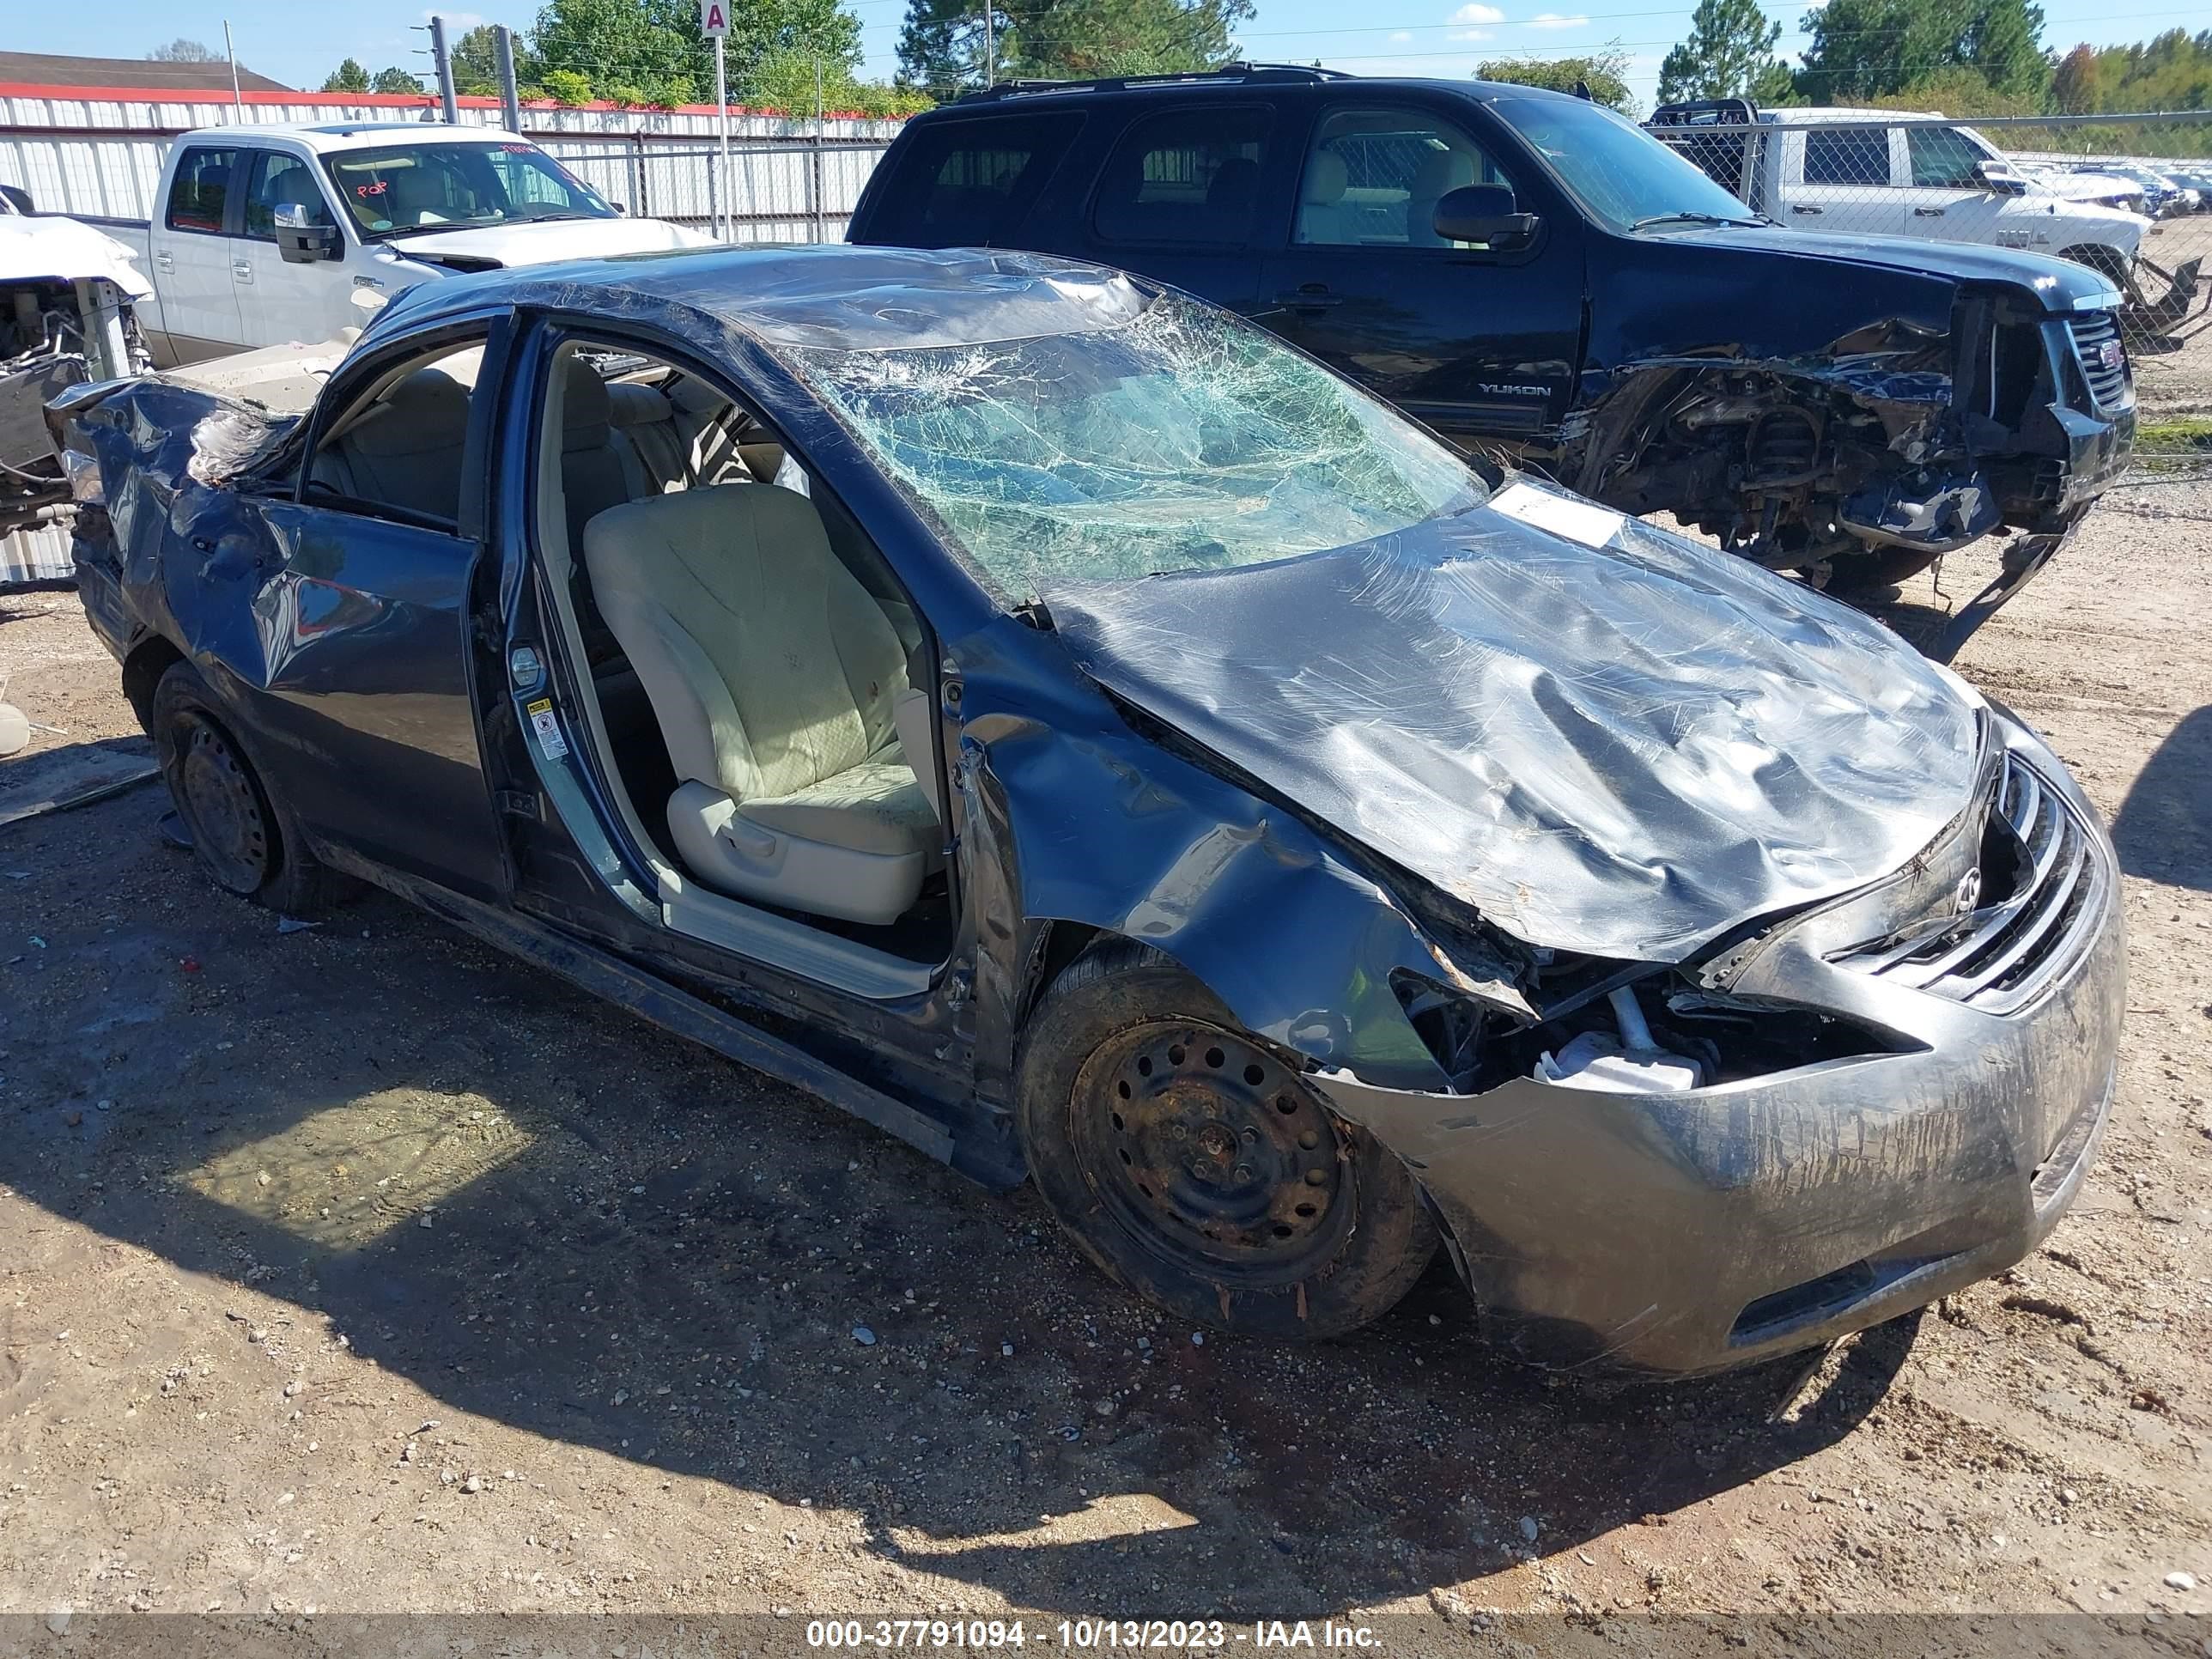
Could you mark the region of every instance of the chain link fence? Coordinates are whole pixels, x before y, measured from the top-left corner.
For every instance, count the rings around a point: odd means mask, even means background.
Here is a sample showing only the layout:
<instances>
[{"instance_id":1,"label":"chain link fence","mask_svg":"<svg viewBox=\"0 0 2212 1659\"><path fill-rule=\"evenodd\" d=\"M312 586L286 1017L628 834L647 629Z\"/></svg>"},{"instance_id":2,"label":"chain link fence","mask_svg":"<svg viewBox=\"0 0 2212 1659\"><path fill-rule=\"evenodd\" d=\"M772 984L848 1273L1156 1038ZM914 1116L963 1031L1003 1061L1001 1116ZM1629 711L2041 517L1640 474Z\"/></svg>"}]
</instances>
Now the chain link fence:
<instances>
[{"instance_id":1,"label":"chain link fence","mask_svg":"<svg viewBox=\"0 0 2212 1659\"><path fill-rule=\"evenodd\" d=\"M527 135L574 173L635 216L666 220L717 234L726 206L730 241L742 243L841 240L863 186L889 145L889 140L804 137L732 143L726 174L715 140L661 135L588 136L526 129Z\"/></svg>"},{"instance_id":2,"label":"chain link fence","mask_svg":"<svg viewBox=\"0 0 2212 1659\"><path fill-rule=\"evenodd\" d=\"M2106 274L2123 294L2119 330L2134 374L2138 404L2137 483L2212 475L2212 113L1955 119L1814 107L1756 112L1738 100L1662 106L1650 129L1752 209L1788 228L1850 236L1875 234L2008 247L2069 258Z\"/></svg>"}]
</instances>

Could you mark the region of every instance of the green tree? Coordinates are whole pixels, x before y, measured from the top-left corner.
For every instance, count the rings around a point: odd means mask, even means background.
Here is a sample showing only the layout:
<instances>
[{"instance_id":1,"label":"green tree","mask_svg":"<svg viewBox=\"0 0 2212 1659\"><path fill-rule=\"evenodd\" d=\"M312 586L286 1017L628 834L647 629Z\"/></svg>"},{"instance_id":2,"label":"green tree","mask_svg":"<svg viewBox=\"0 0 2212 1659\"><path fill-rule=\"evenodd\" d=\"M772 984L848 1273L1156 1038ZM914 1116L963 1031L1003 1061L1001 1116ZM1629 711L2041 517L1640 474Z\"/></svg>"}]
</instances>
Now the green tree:
<instances>
[{"instance_id":1,"label":"green tree","mask_svg":"<svg viewBox=\"0 0 2212 1659\"><path fill-rule=\"evenodd\" d=\"M817 112L816 60L811 53L781 52L770 53L755 67L747 102L755 107L775 111L798 118L811 118ZM825 116L855 114L876 118L904 116L930 106L928 97L913 89L857 80L844 65L824 65L819 83L820 109Z\"/></svg>"},{"instance_id":2,"label":"green tree","mask_svg":"<svg viewBox=\"0 0 2212 1659\"><path fill-rule=\"evenodd\" d=\"M325 81L321 90L326 93L364 93L371 90L371 79L364 67L355 58L348 56Z\"/></svg>"},{"instance_id":3,"label":"green tree","mask_svg":"<svg viewBox=\"0 0 2212 1659\"><path fill-rule=\"evenodd\" d=\"M376 73L369 88L377 94L422 94L425 90L423 83L417 76L398 67L389 67Z\"/></svg>"},{"instance_id":4,"label":"green tree","mask_svg":"<svg viewBox=\"0 0 2212 1659\"><path fill-rule=\"evenodd\" d=\"M1772 53L1782 27L1760 9L1757 0L1700 0L1692 15L1690 35L1670 50L1662 64L1657 92L1661 102L1750 96L1763 103L1773 101L1774 93L1789 88L1788 70Z\"/></svg>"},{"instance_id":5,"label":"green tree","mask_svg":"<svg viewBox=\"0 0 2212 1659\"><path fill-rule=\"evenodd\" d=\"M148 52L145 58L151 61L201 63L220 61L222 55L199 41L180 37Z\"/></svg>"},{"instance_id":6,"label":"green tree","mask_svg":"<svg viewBox=\"0 0 2212 1659\"><path fill-rule=\"evenodd\" d=\"M2051 84L2051 64L2039 45L2044 15L2033 0L1832 0L1820 10L1806 14L1801 27L1813 38L1794 80L1800 96L1814 104L1864 103L1943 78L1947 84L1959 84L1948 72L1964 67L1978 72L1990 89L2007 96L2039 100Z\"/></svg>"},{"instance_id":7,"label":"green tree","mask_svg":"<svg viewBox=\"0 0 2212 1659\"><path fill-rule=\"evenodd\" d=\"M996 79L1065 79L1177 73L1209 69L1233 60L1239 55L1231 38L1236 25L1255 15L1251 0L991 0L996 37L993 64ZM987 75L982 11L962 0L910 0L897 50L902 82L944 99L983 83Z\"/></svg>"},{"instance_id":8,"label":"green tree","mask_svg":"<svg viewBox=\"0 0 2212 1659\"><path fill-rule=\"evenodd\" d=\"M457 92L465 95L497 97L501 93L495 28L489 25L479 25L462 33L448 50ZM528 96L542 89L542 71L526 34L517 32L514 47L518 87L529 89L524 95Z\"/></svg>"},{"instance_id":9,"label":"green tree","mask_svg":"<svg viewBox=\"0 0 2212 1659\"><path fill-rule=\"evenodd\" d=\"M552 71L582 76L594 95L623 103L652 106L708 101L713 93L713 49L698 32L696 0L549 0L539 14L531 44L538 70L550 93L553 91ZM825 73L849 73L861 60L860 23L838 0L750 0L732 8L725 54L732 101L752 102L759 67L771 54L795 52L821 59Z\"/></svg>"},{"instance_id":10,"label":"green tree","mask_svg":"<svg viewBox=\"0 0 2212 1659\"><path fill-rule=\"evenodd\" d=\"M1586 86L1594 101L1632 117L1638 113L1638 104L1625 79L1630 65L1630 54L1617 40L1594 53L1546 59L1514 58L1486 61L1478 64L1474 78L1574 92L1578 85Z\"/></svg>"}]
</instances>

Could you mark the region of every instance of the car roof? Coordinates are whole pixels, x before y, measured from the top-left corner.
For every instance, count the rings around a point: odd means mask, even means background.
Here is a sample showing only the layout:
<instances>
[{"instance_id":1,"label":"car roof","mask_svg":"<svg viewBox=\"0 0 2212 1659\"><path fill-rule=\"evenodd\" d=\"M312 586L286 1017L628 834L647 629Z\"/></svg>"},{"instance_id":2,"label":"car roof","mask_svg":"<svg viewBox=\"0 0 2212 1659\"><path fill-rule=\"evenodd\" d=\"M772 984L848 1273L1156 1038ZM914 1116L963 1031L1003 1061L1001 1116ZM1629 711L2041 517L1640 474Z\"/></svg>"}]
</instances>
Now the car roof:
<instances>
[{"instance_id":1,"label":"car roof","mask_svg":"<svg viewBox=\"0 0 2212 1659\"><path fill-rule=\"evenodd\" d=\"M681 333L735 331L771 347L867 349L982 344L1037 337L1096 331L1133 319L1150 301L1154 286L1108 268L1056 255L979 248L934 250L822 244L801 246L701 249L517 267L472 275L466 282L422 284L400 297L367 337L380 343L466 312L529 307L602 315L610 322L654 320Z\"/></svg>"},{"instance_id":2,"label":"car roof","mask_svg":"<svg viewBox=\"0 0 2212 1659\"><path fill-rule=\"evenodd\" d=\"M912 118L911 125L996 116L1037 107L1080 107L1113 98L1164 102L1200 100L1211 103L1243 97L1271 95L1291 87L1325 85L1358 93L1405 91L1441 92L1477 101L1516 99L1579 100L1571 94L1514 82L1423 77L1366 76L1287 67L1255 65L1187 76L1057 82L1014 82L974 93Z\"/></svg>"},{"instance_id":3,"label":"car roof","mask_svg":"<svg viewBox=\"0 0 2212 1659\"><path fill-rule=\"evenodd\" d=\"M508 143L532 142L520 135L491 126L456 126L414 121L365 121L348 123L275 123L200 129L181 134L179 142L235 144L259 138L286 138L298 141L317 153L335 153L350 149L386 146L410 137L421 142Z\"/></svg>"}]
</instances>

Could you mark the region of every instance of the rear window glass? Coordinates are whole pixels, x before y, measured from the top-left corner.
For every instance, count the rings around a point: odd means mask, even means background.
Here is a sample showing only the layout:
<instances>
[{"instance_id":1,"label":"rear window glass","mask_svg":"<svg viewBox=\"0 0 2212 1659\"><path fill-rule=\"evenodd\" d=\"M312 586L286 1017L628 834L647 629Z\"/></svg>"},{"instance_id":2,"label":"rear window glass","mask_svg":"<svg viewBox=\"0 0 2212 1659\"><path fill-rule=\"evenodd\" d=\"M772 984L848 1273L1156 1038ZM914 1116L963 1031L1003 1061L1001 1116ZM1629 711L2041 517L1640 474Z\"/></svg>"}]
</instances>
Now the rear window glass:
<instances>
[{"instance_id":1,"label":"rear window glass","mask_svg":"<svg viewBox=\"0 0 2212 1659\"><path fill-rule=\"evenodd\" d=\"M1081 117L1065 114L948 123L921 131L896 177L884 181L890 188L874 231L882 240L926 246L988 246L1011 236L1076 134Z\"/></svg>"},{"instance_id":2,"label":"rear window glass","mask_svg":"<svg viewBox=\"0 0 2212 1659\"><path fill-rule=\"evenodd\" d=\"M1890 177L1888 132L1882 129L1811 129L1805 135L1804 182L1809 185L1887 185Z\"/></svg>"},{"instance_id":3,"label":"rear window glass","mask_svg":"<svg viewBox=\"0 0 2212 1659\"><path fill-rule=\"evenodd\" d=\"M1105 168L1095 215L1096 232L1108 240L1133 243L1235 246L1249 240L1271 117L1267 107L1248 106L1166 112L1139 121L1121 139Z\"/></svg>"},{"instance_id":4,"label":"rear window glass","mask_svg":"<svg viewBox=\"0 0 2212 1659\"><path fill-rule=\"evenodd\" d=\"M241 160L239 151L230 149L194 149L185 151L178 160L166 209L166 223L169 228L219 233L224 230L228 197L233 177Z\"/></svg>"}]
</instances>

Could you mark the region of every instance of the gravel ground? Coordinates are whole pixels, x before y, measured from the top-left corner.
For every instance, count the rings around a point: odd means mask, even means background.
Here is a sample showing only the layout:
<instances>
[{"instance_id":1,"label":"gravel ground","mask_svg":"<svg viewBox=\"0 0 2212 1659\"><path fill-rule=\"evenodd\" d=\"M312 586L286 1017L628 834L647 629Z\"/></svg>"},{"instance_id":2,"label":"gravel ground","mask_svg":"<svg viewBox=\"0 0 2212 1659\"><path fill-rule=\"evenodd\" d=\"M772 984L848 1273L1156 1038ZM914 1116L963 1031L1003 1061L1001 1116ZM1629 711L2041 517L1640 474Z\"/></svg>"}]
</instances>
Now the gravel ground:
<instances>
[{"instance_id":1,"label":"gravel ground","mask_svg":"<svg viewBox=\"0 0 2212 1659\"><path fill-rule=\"evenodd\" d=\"M1656 1609L1763 1620L1872 1611L2100 1613L2153 1650L2197 1656L2212 1593L2212 486L2181 484L2116 496L2048 574L1971 645L1960 668L2045 731L2118 825L2132 943L2130 1038L2113 1129L2075 1212L2019 1270L1842 1350L1780 1422L1775 1371L1669 1388L1553 1381L1485 1357L1455 1284L1437 1274L1376 1329L1313 1349L1193 1336L1102 1282L1060 1238L1032 1194L995 1199L836 1112L588 1000L380 896L311 932L217 893L157 840L158 786L0 833L0 1613L90 1614L217 1610L283 1622L382 1612L912 1613L1389 1617L1409 1646L1460 1640L1492 1609L1604 1638ZM135 730L71 594L0 598L0 672L33 720L67 729L0 770ZM1933 615L1925 577L1890 612L1908 630Z\"/></svg>"}]
</instances>

